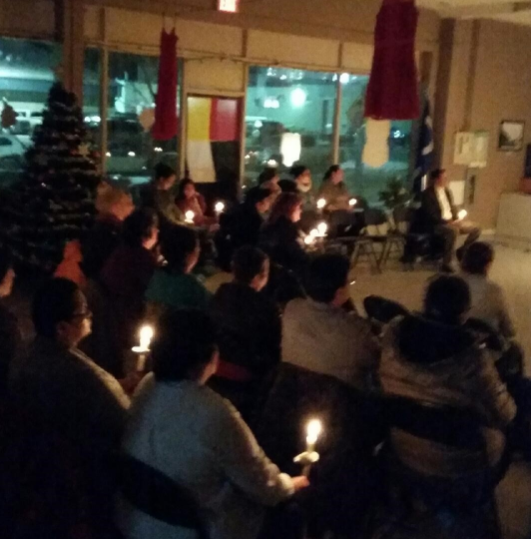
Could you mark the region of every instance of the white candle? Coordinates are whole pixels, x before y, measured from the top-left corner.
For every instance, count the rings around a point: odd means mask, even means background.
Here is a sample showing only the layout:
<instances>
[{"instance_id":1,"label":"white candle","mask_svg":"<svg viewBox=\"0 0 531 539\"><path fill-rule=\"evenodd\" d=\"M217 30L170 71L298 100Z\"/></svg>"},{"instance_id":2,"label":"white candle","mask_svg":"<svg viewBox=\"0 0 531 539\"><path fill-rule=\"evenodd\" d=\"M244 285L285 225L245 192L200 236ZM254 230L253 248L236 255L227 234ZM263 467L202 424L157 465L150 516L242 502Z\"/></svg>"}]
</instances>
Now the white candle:
<instances>
[{"instance_id":1,"label":"white candle","mask_svg":"<svg viewBox=\"0 0 531 539\"><path fill-rule=\"evenodd\" d=\"M328 225L324 222L322 222L318 224L317 229L318 236L322 237L326 236L328 229Z\"/></svg>"},{"instance_id":2,"label":"white candle","mask_svg":"<svg viewBox=\"0 0 531 539\"><path fill-rule=\"evenodd\" d=\"M220 201L215 204L215 211L218 216L223 212L225 208L225 204L222 202Z\"/></svg>"},{"instance_id":3,"label":"white candle","mask_svg":"<svg viewBox=\"0 0 531 539\"><path fill-rule=\"evenodd\" d=\"M458 220L463 220L467 217L468 213L466 210L463 209L458 212Z\"/></svg>"},{"instance_id":4,"label":"white candle","mask_svg":"<svg viewBox=\"0 0 531 539\"><path fill-rule=\"evenodd\" d=\"M142 372L145 370L146 356L150 351L151 341L154 335L154 331L152 327L148 325L144 325L140 330L139 335L139 345L132 348L133 352L138 355L136 368L138 372Z\"/></svg>"},{"instance_id":5,"label":"white candle","mask_svg":"<svg viewBox=\"0 0 531 539\"><path fill-rule=\"evenodd\" d=\"M357 199L355 198L351 198L349 201L349 205L350 207L354 207L357 203Z\"/></svg>"},{"instance_id":6,"label":"white candle","mask_svg":"<svg viewBox=\"0 0 531 539\"><path fill-rule=\"evenodd\" d=\"M314 452L316 443L322 431L322 424L320 420L314 419L309 422L307 426L306 446L306 450L309 454Z\"/></svg>"},{"instance_id":7,"label":"white candle","mask_svg":"<svg viewBox=\"0 0 531 539\"><path fill-rule=\"evenodd\" d=\"M315 236L314 236L310 234L304 238L304 243L308 246L312 244L313 244L314 240L315 240Z\"/></svg>"},{"instance_id":8,"label":"white candle","mask_svg":"<svg viewBox=\"0 0 531 539\"><path fill-rule=\"evenodd\" d=\"M317 200L317 207L319 210L323 210L326 207L327 203L325 199L323 198L321 198Z\"/></svg>"},{"instance_id":9,"label":"white candle","mask_svg":"<svg viewBox=\"0 0 531 539\"><path fill-rule=\"evenodd\" d=\"M189 224L193 224L194 222L195 214L192 210L188 210L185 214L185 222Z\"/></svg>"}]
</instances>

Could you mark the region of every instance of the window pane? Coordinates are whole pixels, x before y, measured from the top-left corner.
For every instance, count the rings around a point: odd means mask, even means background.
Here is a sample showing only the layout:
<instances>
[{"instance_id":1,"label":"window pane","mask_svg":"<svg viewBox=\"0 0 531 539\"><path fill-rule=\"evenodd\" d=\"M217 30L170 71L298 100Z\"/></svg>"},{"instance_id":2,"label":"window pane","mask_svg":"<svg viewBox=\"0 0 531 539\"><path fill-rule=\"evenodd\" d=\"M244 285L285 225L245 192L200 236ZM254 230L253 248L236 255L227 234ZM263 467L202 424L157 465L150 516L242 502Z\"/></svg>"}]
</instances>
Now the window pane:
<instances>
[{"instance_id":1,"label":"window pane","mask_svg":"<svg viewBox=\"0 0 531 539\"><path fill-rule=\"evenodd\" d=\"M410 165L410 152L412 121L391 121L387 145L388 155L385 162L382 166L372 167L363 162L364 149L371 150L366 148L367 140L366 121L363 116L364 110L364 100L369 78L368 76L358 76L346 74L341 74L340 78L343 93L340 115L340 163L345 172L345 180L351 192L366 199L370 204L377 204L379 200L379 192L385 189L389 180L397 178L407 182Z\"/></svg>"},{"instance_id":2,"label":"window pane","mask_svg":"<svg viewBox=\"0 0 531 539\"><path fill-rule=\"evenodd\" d=\"M320 184L321 178L332 161L333 145L333 128L337 91L337 76L333 74L294 69L259 67L250 67L246 115L246 152L245 181L250 184L254 183L258 175L267 163L272 160L278 163L282 175L286 176L289 168L295 161L304 164L310 168L314 177L314 187ZM300 136L285 136L289 134L295 134Z\"/></svg>"},{"instance_id":3,"label":"window pane","mask_svg":"<svg viewBox=\"0 0 531 539\"><path fill-rule=\"evenodd\" d=\"M101 133L100 96L101 50L90 48L85 51L84 69L83 90L83 111L88 132L92 145L92 149L99 152L101 149Z\"/></svg>"},{"instance_id":4,"label":"window pane","mask_svg":"<svg viewBox=\"0 0 531 539\"><path fill-rule=\"evenodd\" d=\"M176 137L168 141L154 141L151 135L151 129L154 118L155 97L157 91L158 69L158 58L124 53L109 53L109 89L107 133L108 141L106 167L107 173L114 177L125 177L134 184L146 182L150 179L153 167L162 160L177 169L179 160L177 153L178 145Z\"/></svg>"},{"instance_id":5,"label":"window pane","mask_svg":"<svg viewBox=\"0 0 531 539\"><path fill-rule=\"evenodd\" d=\"M46 42L0 38L0 100L4 100L14 109L17 114L15 125L7 128L0 128L1 136L3 141L0 147L0 185L4 185L17 179L22 171L24 164L24 154L27 146L31 145L31 137L35 126L40 125L42 118L42 112L47 99L49 90L55 79L55 71L61 60L61 45ZM0 110L4 107L0 103Z\"/></svg>"}]
</instances>

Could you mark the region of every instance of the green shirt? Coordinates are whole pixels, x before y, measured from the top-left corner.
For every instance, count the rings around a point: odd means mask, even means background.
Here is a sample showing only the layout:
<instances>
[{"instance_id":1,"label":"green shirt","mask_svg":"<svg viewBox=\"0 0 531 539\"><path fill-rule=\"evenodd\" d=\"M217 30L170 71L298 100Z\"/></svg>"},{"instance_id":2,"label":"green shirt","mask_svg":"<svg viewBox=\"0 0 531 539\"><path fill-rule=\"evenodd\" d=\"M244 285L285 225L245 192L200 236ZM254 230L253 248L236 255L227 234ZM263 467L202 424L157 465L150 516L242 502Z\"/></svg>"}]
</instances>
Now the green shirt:
<instances>
[{"instance_id":1,"label":"green shirt","mask_svg":"<svg viewBox=\"0 0 531 539\"><path fill-rule=\"evenodd\" d=\"M194 275L171 273L163 269L160 269L155 271L147 290L146 295L146 299L164 306L176 309L194 308L204 310L208 308L211 299L211 295L199 280Z\"/></svg>"}]
</instances>

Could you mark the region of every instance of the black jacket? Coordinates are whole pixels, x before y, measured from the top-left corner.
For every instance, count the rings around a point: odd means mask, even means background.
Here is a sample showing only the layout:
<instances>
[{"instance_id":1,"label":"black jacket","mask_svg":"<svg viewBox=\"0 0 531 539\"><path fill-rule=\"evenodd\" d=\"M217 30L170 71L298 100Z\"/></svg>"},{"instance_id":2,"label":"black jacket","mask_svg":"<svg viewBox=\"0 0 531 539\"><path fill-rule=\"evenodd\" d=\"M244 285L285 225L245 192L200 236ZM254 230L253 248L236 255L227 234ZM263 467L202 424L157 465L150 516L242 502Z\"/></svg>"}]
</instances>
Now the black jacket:
<instances>
[{"instance_id":1,"label":"black jacket","mask_svg":"<svg viewBox=\"0 0 531 539\"><path fill-rule=\"evenodd\" d=\"M431 186L424 191L421 196L421 204L420 219L425 232L432 232L434 228L445 223L442 217L442 210L439 204L436 192L435 187ZM452 211L452 219L456 220L458 217L452 194L450 190L446 187L445 191Z\"/></svg>"},{"instance_id":2,"label":"black jacket","mask_svg":"<svg viewBox=\"0 0 531 539\"><path fill-rule=\"evenodd\" d=\"M233 249L237 249L243 246L257 246L259 240L261 228L263 224L263 219L255 207L247 204L241 204L231 216L228 225L228 232L230 236Z\"/></svg>"},{"instance_id":3,"label":"black jacket","mask_svg":"<svg viewBox=\"0 0 531 539\"><path fill-rule=\"evenodd\" d=\"M211 306L211 314L219 329L219 342L221 359L246 368L252 373L259 376L265 374L280 361L281 324L279 311L273 302L248 286L236 283L229 283L221 286L213 298Z\"/></svg>"}]
</instances>

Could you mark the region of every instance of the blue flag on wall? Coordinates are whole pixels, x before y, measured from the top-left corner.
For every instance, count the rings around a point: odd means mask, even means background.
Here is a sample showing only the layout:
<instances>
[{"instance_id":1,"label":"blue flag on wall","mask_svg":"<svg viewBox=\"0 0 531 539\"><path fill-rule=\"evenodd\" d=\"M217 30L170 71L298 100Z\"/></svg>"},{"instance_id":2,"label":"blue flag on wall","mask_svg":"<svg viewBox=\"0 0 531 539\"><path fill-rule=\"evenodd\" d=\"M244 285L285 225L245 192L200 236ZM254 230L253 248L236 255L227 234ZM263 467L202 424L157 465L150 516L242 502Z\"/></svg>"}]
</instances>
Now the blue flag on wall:
<instances>
[{"instance_id":1,"label":"blue flag on wall","mask_svg":"<svg viewBox=\"0 0 531 539\"><path fill-rule=\"evenodd\" d=\"M433 163L434 152L433 129L432 120L430 112L430 107L429 98L425 97L424 104L419 132L416 161L414 175L414 192L420 193L424 189L423 179L431 170Z\"/></svg>"}]
</instances>

